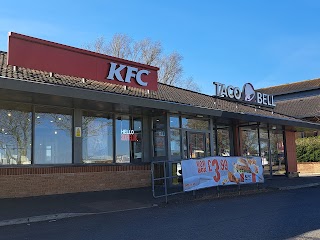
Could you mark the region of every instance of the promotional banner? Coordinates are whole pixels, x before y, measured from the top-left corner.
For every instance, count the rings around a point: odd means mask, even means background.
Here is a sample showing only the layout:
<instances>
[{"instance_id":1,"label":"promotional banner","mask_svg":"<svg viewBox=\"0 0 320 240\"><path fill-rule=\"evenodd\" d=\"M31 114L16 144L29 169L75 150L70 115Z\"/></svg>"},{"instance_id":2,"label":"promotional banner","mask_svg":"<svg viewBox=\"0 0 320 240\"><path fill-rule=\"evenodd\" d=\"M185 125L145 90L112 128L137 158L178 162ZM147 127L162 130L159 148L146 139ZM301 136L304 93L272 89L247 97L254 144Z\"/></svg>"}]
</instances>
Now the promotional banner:
<instances>
[{"instance_id":1,"label":"promotional banner","mask_svg":"<svg viewBox=\"0 0 320 240\"><path fill-rule=\"evenodd\" d=\"M214 186L225 185L243 184L254 183L264 183L262 162L261 157L206 157L208 158L197 159L183 160L181 163L182 167L183 185L184 191L190 191Z\"/></svg>"}]
</instances>

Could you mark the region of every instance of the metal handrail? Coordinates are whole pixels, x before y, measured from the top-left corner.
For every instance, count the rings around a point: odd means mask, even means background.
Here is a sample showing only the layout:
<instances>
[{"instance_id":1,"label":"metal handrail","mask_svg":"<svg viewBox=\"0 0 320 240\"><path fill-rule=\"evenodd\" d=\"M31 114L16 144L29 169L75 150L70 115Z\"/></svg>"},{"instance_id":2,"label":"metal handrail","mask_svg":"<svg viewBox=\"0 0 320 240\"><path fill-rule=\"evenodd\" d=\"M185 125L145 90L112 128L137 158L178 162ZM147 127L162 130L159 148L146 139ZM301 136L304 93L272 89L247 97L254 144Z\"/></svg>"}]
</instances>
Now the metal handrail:
<instances>
[{"instance_id":1,"label":"metal handrail","mask_svg":"<svg viewBox=\"0 0 320 240\"><path fill-rule=\"evenodd\" d=\"M168 193L168 180L173 179L179 178L181 176L167 176L168 171L169 173L169 168L170 164L179 163L181 164L181 160L177 161L156 161L151 163L152 184L152 190L154 199L155 198L165 197L166 201L167 204L168 200L168 196L170 196L178 194L183 193L183 191ZM160 180L164 180L164 194L160 195L156 195L155 186L155 182ZM163 167L164 176L162 177L155 177L155 165L162 165Z\"/></svg>"}]
</instances>

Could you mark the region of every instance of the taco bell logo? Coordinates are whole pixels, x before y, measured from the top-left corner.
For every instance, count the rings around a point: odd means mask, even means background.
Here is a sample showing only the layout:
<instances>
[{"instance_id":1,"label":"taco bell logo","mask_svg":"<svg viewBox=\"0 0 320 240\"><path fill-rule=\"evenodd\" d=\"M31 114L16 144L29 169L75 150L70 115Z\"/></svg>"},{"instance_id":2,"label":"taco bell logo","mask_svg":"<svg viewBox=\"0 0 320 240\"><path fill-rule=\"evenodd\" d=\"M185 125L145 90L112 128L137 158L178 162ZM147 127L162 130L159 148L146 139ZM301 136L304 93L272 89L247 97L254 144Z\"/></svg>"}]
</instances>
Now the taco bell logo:
<instances>
[{"instance_id":1,"label":"taco bell logo","mask_svg":"<svg viewBox=\"0 0 320 240\"><path fill-rule=\"evenodd\" d=\"M262 105L270 107L274 107L275 105L274 101L273 96L255 91L253 85L249 83L244 84L242 91L238 87L230 86L232 85L227 86L224 84L213 82L213 83L216 87L216 95L217 97L233 99L238 101L247 102L251 104Z\"/></svg>"},{"instance_id":2,"label":"taco bell logo","mask_svg":"<svg viewBox=\"0 0 320 240\"><path fill-rule=\"evenodd\" d=\"M243 88L244 101L248 101L249 102L254 100L255 96L255 91L252 85L253 84L247 83L246 83Z\"/></svg>"}]
</instances>

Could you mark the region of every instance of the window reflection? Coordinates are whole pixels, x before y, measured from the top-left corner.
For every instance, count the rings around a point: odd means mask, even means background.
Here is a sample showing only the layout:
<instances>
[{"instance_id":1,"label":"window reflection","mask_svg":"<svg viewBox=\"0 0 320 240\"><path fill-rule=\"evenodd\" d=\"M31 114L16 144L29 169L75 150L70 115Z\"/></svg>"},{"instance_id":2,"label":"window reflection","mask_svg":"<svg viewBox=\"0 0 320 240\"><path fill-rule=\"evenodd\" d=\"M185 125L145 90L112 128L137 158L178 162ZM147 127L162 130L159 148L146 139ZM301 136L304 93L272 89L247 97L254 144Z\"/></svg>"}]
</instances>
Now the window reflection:
<instances>
[{"instance_id":1,"label":"window reflection","mask_svg":"<svg viewBox=\"0 0 320 240\"><path fill-rule=\"evenodd\" d=\"M8 104L2 104L3 106L7 105L8 109L0 109L0 165L19 164L31 164L31 135L32 118L31 107L18 106L15 104L6 105Z\"/></svg>"},{"instance_id":2,"label":"window reflection","mask_svg":"<svg viewBox=\"0 0 320 240\"><path fill-rule=\"evenodd\" d=\"M284 153L283 133L280 131L270 130L270 140L271 156L272 170L274 175L280 175L285 174L286 170L286 165Z\"/></svg>"},{"instance_id":3,"label":"window reflection","mask_svg":"<svg viewBox=\"0 0 320 240\"><path fill-rule=\"evenodd\" d=\"M180 134L180 130L178 129L170 129L170 140L171 152L171 156L180 156L181 149Z\"/></svg>"},{"instance_id":4,"label":"window reflection","mask_svg":"<svg viewBox=\"0 0 320 240\"><path fill-rule=\"evenodd\" d=\"M208 133L206 133L206 156L211 156L210 139L210 134Z\"/></svg>"},{"instance_id":5,"label":"window reflection","mask_svg":"<svg viewBox=\"0 0 320 240\"><path fill-rule=\"evenodd\" d=\"M192 129L197 130L208 130L209 128L209 121L207 120L192 119L188 118L182 118L182 128Z\"/></svg>"},{"instance_id":6,"label":"window reflection","mask_svg":"<svg viewBox=\"0 0 320 240\"><path fill-rule=\"evenodd\" d=\"M89 113L85 112L83 117L82 121L83 135L82 139L83 143L83 163L113 163L113 121L111 116L94 116L94 113Z\"/></svg>"},{"instance_id":7,"label":"window reflection","mask_svg":"<svg viewBox=\"0 0 320 240\"><path fill-rule=\"evenodd\" d=\"M229 126L217 126L217 140L218 152L218 156L230 156L230 139L229 130Z\"/></svg>"},{"instance_id":8,"label":"window reflection","mask_svg":"<svg viewBox=\"0 0 320 240\"><path fill-rule=\"evenodd\" d=\"M72 163L72 116L70 111L68 112L61 113L61 111L57 109L52 109L49 113L48 109L36 109L35 116L35 164L47 164L68 163Z\"/></svg>"},{"instance_id":9,"label":"window reflection","mask_svg":"<svg viewBox=\"0 0 320 240\"><path fill-rule=\"evenodd\" d=\"M170 119L170 127L173 128L180 128L179 117L177 116L171 116Z\"/></svg>"},{"instance_id":10,"label":"window reflection","mask_svg":"<svg viewBox=\"0 0 320 240\"><path fill-rule=\"evenodd\" d=\"M153 135L153 156L156 157L162 157L166 156L166 146L165 141L166 137L165 126L166 118L163 116L157 116L159 117L153 117L152 120L153 131L152 129Z\"/></svg>"},{"instance_id":11,"label":"window reflection","mask_svg":"<svg viewBox=\"0 0 320 240\"><path fill-rule=\"evenodd\" d=\"M243 156L259 156L259 148L258 135L258 131L257 126L247 126L245 127L241 127L240 129L240 133L241 151Z\"/></svg>"},{"instance_id":12,"label":"window reflection","mask_svg":"<svg viewBox=\"0 0 320 240\"><path fill-rule=\"evenodd\" d=\"M200 158L205 157L205 133L198 133L190 132L189 135L189 158L193 159L196 158Z\"/></svg>"},{"instance_id":13,"label":"window reflection","mask_svg":"<svg viewBox=\"0 0 320 240\"><path fill-rule=\"evenodd\" d=\"M141 118L134 117L130 117L125 115L121 115L116 117L116 163L129 163L133 160L137 160L141 161L142 157L142 125Z\"/></svg>"}]
</instances>

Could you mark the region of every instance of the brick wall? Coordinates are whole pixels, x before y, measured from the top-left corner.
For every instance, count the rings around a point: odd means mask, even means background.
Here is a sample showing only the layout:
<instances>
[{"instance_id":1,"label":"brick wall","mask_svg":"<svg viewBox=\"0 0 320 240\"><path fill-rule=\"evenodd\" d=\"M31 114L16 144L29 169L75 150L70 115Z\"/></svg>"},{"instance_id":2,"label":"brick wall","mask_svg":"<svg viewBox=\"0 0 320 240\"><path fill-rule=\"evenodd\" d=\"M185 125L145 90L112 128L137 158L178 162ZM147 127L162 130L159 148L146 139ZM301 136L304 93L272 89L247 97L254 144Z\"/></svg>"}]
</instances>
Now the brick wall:
<instances>
[{"instance_id":1,"label":"brick wall","mask_svg":"<svg viewBox=\"0 0 320 240\"><path fill-rule=\"evenodd\" d=\"M298 172L302 173L303 175L303 173L320 174L320 162L307 162L303 163L298 163Z\"/></svg>"},{"instance_id":2,"label":"brick wall","mask_svg":"<svg viewBox=\"0 0 320 240\"><path fill-rule=\"evenodd\" d=\"M92 191L98 191L116 189L120 189L144 187L151 185L151 176L150 165L130 165L126 166L75 166L53 167L7 168L0 168L0 198L9 198L35 196Z\"/></svg>"}]
</instances>

